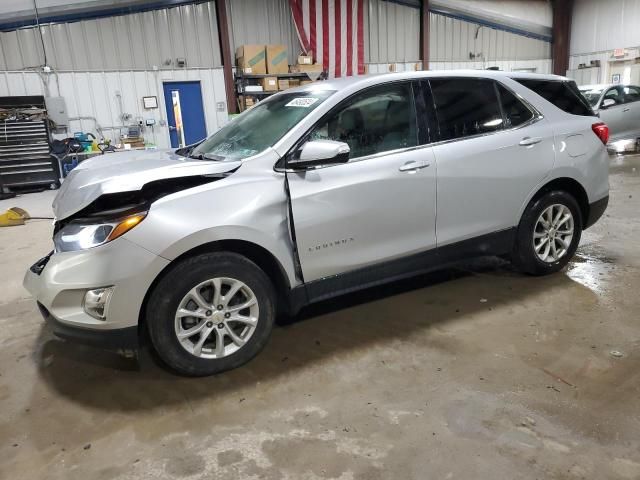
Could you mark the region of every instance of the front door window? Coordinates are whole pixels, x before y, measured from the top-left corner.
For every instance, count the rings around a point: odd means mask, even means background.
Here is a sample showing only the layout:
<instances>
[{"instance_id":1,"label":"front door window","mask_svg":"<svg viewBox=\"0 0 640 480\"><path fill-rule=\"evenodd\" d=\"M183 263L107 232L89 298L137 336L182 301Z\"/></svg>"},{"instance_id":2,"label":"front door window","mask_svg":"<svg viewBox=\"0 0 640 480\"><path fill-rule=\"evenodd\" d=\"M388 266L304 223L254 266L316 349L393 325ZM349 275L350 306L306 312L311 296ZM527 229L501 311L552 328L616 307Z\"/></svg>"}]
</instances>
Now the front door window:
<instances>
[{"instance_id":1,"label":"front door window","mask_svg":"<svg viewBox=\"0 0 640 480\"><path fill-rule=\"evenodd\" d=\"M346 105L337 111L315 128L310 137L311 140L328 139L347 143L350 148L350 158L353 159L393 150L416 146L418 142L414 110L412 89L410 83L384 85L366 90L347 101Z\"/></svg>"}]
</instances>

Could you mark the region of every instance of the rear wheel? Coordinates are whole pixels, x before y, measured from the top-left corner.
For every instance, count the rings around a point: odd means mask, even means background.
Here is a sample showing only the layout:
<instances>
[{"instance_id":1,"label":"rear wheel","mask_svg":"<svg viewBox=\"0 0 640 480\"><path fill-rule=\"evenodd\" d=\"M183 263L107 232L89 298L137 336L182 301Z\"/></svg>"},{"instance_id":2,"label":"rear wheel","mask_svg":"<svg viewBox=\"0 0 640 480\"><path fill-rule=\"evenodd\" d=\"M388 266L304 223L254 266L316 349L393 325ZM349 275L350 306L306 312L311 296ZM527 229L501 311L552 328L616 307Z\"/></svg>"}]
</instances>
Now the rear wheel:
<instances>
[{"instance_id":1,"label":"rear wheel","mask_svg":"<svg viewBox=\"0 0 640 480\"><path fill-rule=\"evenodd\" d=\"M565 191L551 191L532 201L525 211L518 228L512 259L513 263L521 270L532 275L543 275L556 272L565 267L575 253L580 240L582 229L582 218L579 206L574 197Z\"/></svg>"},{"instance_id":2,"label":"rear wheel","mask_svg":"<svg viewBox=\"0 0 640 480\"><path fill-rule=\"evenodd\" d=\"M210 375L238 367L253 358L265 345L272 329L275 316L274 294L272 285L265 273L255 264L241 255L221 252L199 255L180 262L163 277L150 296L147 311L147 322L151 339L158 354L165 363L180 374L192 376Z\"/></svg>"}]
</instances>

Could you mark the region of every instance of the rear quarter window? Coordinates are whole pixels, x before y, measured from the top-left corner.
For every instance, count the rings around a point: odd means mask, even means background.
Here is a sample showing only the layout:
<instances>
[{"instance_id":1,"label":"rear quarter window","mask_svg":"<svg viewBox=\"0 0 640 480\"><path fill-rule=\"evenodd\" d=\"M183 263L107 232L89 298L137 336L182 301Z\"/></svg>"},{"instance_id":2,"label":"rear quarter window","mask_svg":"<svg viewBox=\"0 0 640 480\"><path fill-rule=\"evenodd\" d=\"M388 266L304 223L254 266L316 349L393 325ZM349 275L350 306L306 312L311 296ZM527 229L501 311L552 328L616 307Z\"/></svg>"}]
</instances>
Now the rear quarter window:
<instances>
[{"instance_id":1,"label":"rear quarter window","mask_svg":"<svg viewBox=\"0 0 640 480\"><path fill-rule=\"evenodd\" d=\"M533 91L547 100L558 108L569 114L584 116L594 116L594 113L573 82L566 81L550 80L518 79L514 79L519 83Z\"/></svg>"}]
</instances>

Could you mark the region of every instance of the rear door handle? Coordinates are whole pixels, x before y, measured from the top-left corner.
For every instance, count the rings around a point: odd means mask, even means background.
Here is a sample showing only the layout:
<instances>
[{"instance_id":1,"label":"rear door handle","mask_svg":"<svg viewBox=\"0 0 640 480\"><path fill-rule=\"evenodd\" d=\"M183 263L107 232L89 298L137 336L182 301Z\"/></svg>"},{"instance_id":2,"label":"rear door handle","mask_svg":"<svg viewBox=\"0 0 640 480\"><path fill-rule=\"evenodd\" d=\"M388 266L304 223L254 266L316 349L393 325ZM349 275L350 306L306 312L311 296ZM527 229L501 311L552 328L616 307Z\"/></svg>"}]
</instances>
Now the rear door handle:
<instances>
[{"instance_id":1,"label":"rear door handle","mask_svg":"<svg viewBox=\"0 0 640 480\"><path fill-rule=\"evenodd\" d=\"M532 146L542 141L542 138L538 137L524 137L519 143L520 146Z\"/></svg>"},{"instance_id":2,"label":"rear door handle","mask_svg":"<svg viewBox=\"0 0 640 480\"><path fill-rule=\"evenodd\" d=\"M625 108L624 107L623 112L627 112L630 111L630 108Z\"/></svg>"},{"instance_id":3,"label":"rear door handle","mask_svg":"<svg viewBox=\"0 0 640 480\"><path fill-rule=\"evenodd\" d=\"M420 163L416 161L409 161L399 167L399 171L404 172L414 172L416 171L431 166L430 165L429 163Z\"/></svg>"}]
</instances>

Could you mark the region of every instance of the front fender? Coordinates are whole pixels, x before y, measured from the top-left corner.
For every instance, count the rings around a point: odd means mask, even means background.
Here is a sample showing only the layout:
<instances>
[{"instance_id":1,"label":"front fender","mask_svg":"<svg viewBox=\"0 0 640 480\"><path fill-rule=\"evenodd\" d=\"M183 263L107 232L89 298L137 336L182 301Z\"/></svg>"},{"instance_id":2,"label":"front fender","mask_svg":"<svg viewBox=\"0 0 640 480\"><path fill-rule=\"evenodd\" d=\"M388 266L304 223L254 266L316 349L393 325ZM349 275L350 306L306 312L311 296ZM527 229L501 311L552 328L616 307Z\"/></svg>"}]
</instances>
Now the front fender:
<instances>
[{"instance_id":1,"label":"front fender","mask_svg":"<svg viewBox=\"0 0 640 480\"><path fill-rule=\"evenodd\" d=\"M127 239L164 258L171 261L192 250L206 244L218 241L238 240L254 244L270 252L282 266L291 286L298 284L295 273L292 244L289 230L287 205L282 174L271 171L249 171L242 168L224 180L200 186L165 197L154 203L144 221L125 235Z\"/></svg>"}]
</instances>

